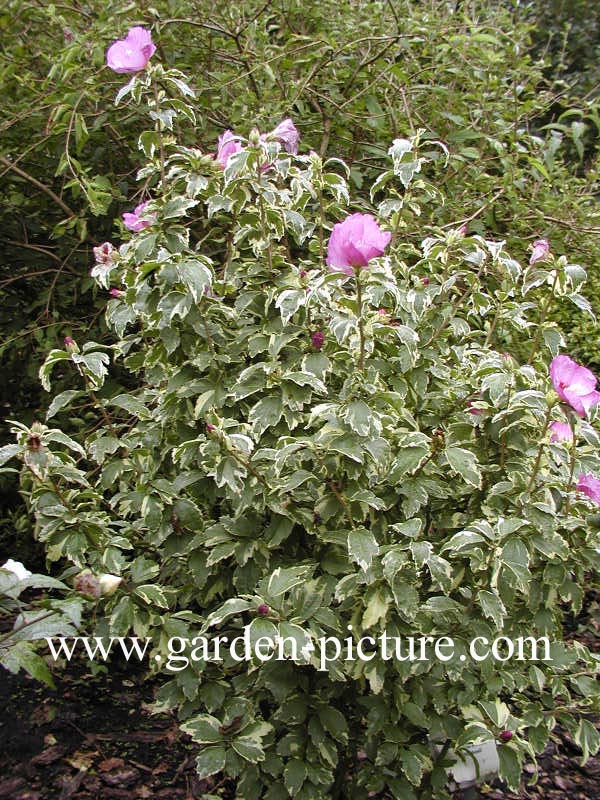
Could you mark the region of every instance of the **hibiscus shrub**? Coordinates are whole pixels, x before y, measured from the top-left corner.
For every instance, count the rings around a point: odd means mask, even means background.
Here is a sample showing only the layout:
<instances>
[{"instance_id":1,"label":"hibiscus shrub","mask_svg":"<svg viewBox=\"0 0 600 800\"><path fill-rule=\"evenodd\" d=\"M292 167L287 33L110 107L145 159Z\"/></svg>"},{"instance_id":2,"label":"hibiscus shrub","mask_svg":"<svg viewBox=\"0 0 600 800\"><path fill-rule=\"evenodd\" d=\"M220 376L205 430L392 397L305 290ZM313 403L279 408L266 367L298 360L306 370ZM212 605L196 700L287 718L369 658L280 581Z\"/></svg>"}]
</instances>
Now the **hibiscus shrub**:
<instances>
[{"instance_id":1,"label":"hibiscus shrub","mask_svg":"<svg viewBox=\"0 0 600 800\"><path fill-rule=\"evenodd\" d=\"M371 206L351 204L345 164L298 146L297 128L288 118L270 131L227 131L210 154L178 143L178 130L195 124L195 100L183 76L144 55L121 46L112 50L113 65L135 73L116 100L148 105L153 127L141 133L143 200L127 218L123 245L99 244L92 275L110 295L105 316L116 337L111 347L71 341L49 354L40 376L49 391L54 368L73 371L73 387L53 398L45 426L18 429L18 441L2 454L23 458L22 480L49 560L73 565L85 575L114 574L113 594L95 599L94 635L148 637L150 670L164 677L157 706L177 710L184 729L201 745L197 768L203 777L222 772L236 779L239 798L418 797L446 797L453 758L479 742L497 740L501 774L512 787L518 785L523 761L544 747L557 719L566 726L587 757L598 748L599 736L585 714L598 708L596 661L583 645L563 642L563 617L581 609L587 577L598 569L599 440L590 420L598 400L594 375L562 353L562 336L547 314L550 302L565 297L580 305L585 272L540 239L531 252L507 253L501 243L457 227L424 230L421 249L407 243L402 231L418 229L420 206L444 202L430 181L450 156L422 131L391 142L389 168L371 186ZM224 648L221 660L202 657L191 639L216 636L285 639L283 660L236 659ZM455 648L450 658L388 658L376 644L384 632L389 638L410 636L451 637ZM52 422L84 401L97 407L96 432L77 442ZM533 661L510 652L512 640L548 636L550 659ZM493 658L475 660L468 646L476 637L505 638ZM115 391L107 378L113 358L137 389ZM308 645L329 637L327 659ZM361 638L364 657L345 657Z\"/></svg>"}]
</instances>

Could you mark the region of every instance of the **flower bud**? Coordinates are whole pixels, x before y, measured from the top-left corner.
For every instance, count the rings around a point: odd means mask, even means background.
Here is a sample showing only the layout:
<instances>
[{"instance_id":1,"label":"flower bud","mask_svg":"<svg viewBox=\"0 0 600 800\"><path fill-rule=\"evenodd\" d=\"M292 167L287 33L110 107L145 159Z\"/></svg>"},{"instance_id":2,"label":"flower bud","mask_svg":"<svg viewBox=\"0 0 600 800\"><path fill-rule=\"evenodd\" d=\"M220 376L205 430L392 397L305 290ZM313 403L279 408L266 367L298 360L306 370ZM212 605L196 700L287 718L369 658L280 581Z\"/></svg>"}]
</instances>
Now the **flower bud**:
<instances>
[{"instance_id":1,"label":"flower bud","mask_svg":"<svg viewBox=\"0 0 600 800\"><path fill-rule=\"evenodd\" d=\"M74 580L74 587L77 592L86 595L95 599L99 598L102 593L100 583L97 577L92 574L90 570L85 570L77 575Z\"/></svg>"},{"instance_id":2,"label":"flower bud","mask_svg":"<svg viewBox=\"0 0 600 800\"><path fill-rule=\"evenodd\" d=\"M430 281L431 280L427 277L424 277L422 280L422 284L425 286L429 285Z\"/></svg>"},{"instance_id":3,"label":"flower bud","mask_svg":"<svg viewBox=\"0 0 600 800\"><path fill-rule=\"evenodd\" d=\"M77 344L73 338L69 336L64 338L65 349L68 353L73 354L80 353L79 348Z\"/></svg>"},{"instance_id":4,"label":"flower bud","mask_svg":"<svg viewBox=\"0 0 600 800\"><path fill-rule=\"evenodd\" d=\"M250 132L248 139L250 144L256 146L260 143L261 139L261 135L259 130L255 126Z\"/></svg>"},{"instance_id":5,"label":"flower bud","mask_svg":"<svg viewBox=\"0 0 600 800\"><path fill-rule=\"evenodd\" d=\"M262 616L266 616L270 613L270 609L268 605L263 603L258 606L257 609L258 614Z\"/></svg>"},{"instance_id":6,"label":"flower bud","mask_svg":"<svg viewBox=\"0 0 600 800\"><path fill-rule=\"evenodd\" d=\"M107 573L102 573L99 578L100 593L104 596L109 596L113 594L122 581L122 577Z\"/></svg>"},{"instance_id":7,"label":"flower bud","mask_svg":"<svg viewBox=\"0 0 600 800\"><path fill-rule=\"evenodd\" d=\"M311 341L312 347L316 350L320 350L323 346L325 339L324 334L320 331L316 331L311 336Z\"/></svg>"},{"instance_id":8,"label":"flower bud","mask_svg":"<svg viewBox=\"0 0 600 800\"><path fill-rule=\"evenodd\" d=\"M215 426L209 423L206 423L206 430L208 434L212 434L215 430Z\"/></svg>"},{"instance_id":9,"label":"flower bud","mask_svg":"<svg viewBox=\"0 0 600 800\"><path fill-rule=\"evenodd\" d=\"M499 737L500 741L504 743L508 742L513 738L514 734L512 731L508 730L503 730L499 735Z\"/></svg>"},{"instance_id":10,"label":"flower bud","mask_svg":"<svg viewBox=\"0 0 600 800\"><path fill-rule=\"evenodd\" d=\"M115 288L111 288L109 292L110 296L116 299L117 299L121 298L124 294L124 292L120 290Z\"/></svg>"}]
</instances>

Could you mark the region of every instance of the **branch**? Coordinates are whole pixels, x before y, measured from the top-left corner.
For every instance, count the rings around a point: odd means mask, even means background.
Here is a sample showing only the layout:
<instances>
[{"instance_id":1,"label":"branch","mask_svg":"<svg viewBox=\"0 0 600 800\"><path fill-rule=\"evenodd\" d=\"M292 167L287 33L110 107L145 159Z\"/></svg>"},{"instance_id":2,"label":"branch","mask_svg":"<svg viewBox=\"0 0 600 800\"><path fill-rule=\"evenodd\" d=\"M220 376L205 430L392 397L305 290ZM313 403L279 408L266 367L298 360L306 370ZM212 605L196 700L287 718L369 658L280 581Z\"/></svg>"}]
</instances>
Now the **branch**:
<instances>
[{"instance_id":1,"label":"branch","mask_svg":"<svg viewBox=\"0 0 600 800\"><path fill-rule=\"evenodd\" d=\"M59 205L62 210L71 217L77 216L75 212L51 189L23 170L10 162L6 157L0 155L0 163L1 163L39 189L53 199L56 204Z\"/></svg>"}]
</instances>

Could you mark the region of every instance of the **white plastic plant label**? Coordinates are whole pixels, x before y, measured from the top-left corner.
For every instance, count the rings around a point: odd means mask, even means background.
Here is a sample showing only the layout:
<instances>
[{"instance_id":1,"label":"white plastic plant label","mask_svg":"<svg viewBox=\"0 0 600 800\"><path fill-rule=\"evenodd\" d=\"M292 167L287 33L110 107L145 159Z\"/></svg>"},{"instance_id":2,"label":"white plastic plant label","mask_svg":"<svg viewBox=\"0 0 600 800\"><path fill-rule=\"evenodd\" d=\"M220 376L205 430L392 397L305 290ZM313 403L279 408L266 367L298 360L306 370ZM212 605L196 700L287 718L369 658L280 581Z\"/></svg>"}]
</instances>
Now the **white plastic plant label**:
<instances>
[{"instance_id":1,"label":"white plastic plant label","mask_svg":"<svg viewBox=\"0 0 600 800\"><path fill-rule=\"evenodd\" d=\"M449 758L456 759L456 763L448 768L448 774L458 786L463 787L472 785L483 781L497 774L499 769L499 758L496 744L492 739L481 743L472 745L465 748L468 752L464 758L450 749L447 754Z\"/></svg>"}]
</instances>

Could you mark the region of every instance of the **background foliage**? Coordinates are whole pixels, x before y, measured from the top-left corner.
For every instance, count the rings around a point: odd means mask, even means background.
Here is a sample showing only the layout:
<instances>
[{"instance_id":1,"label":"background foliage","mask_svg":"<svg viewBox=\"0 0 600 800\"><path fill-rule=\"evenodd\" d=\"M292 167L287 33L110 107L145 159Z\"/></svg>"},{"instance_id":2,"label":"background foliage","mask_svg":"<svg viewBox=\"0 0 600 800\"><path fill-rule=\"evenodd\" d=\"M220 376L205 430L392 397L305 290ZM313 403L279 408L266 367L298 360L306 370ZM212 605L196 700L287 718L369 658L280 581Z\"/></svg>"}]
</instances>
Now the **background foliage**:
<instances>
[{"instance_id":1,"label":"background foliage","mask_svg":"<svg viewBox=\"0 0 600 800\"><path fill-rule=\"evenodd\" d=\"M67 333L90 331L102 336L101 311L107 298L95 295L88 277L92 246L114 235L112 220L134 203L134 159L138 114L135 108L116 119L109 111L119 79L104 66L105 47L135 22L152 26L165 65L174 64L194 78L200 110L195 144L210 152L221 129L253 121L264 130L287 114L302 119L303 140L321 154L337 155L349 163L355 188L366 195L375 172L381 168L386 142L422 127L446 143L455 157L453 173L444 177L445 209L433 220L423 210L423 223L453 224L473 217L471 229L520 240L548 234L555 253L570 252L595 274L597 136L595 15L589 2L565 3L427 3L349 2L331 3L281 2L230 4L161 0L152 5L119 2L49 5L8 0L1 13L2 57L0 77L7 111L2 121L0 240L4 376L1 398L10 415L23 409L39 415L44 405L35 376L44 353ZM561 320L571 331L576 354L590 362L596 358L588 324L577 320L573 325L564 312ZM408 227L406 240L416 240L421 233Z\"/></svg>"}]
</instances>

